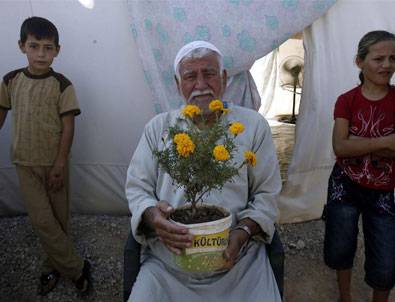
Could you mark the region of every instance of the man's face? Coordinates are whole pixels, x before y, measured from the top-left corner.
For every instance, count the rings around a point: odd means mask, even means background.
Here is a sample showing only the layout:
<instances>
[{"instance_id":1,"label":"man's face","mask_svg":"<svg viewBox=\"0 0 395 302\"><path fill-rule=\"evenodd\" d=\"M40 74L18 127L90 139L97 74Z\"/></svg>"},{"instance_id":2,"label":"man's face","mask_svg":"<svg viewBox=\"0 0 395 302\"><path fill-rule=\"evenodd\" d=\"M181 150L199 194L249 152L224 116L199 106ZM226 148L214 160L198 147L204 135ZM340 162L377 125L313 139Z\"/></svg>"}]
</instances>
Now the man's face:
<instances>
[{"instance_id":1,"label":"man's face","mask_svg":"<svg viewBox=\"0 0 395 302\"><path fill-rule=\"evenodd\" d=\"M179 67L180 77L180 82L177 81L177 85L180 92L185 99L187 103L199 106L202 110L203 114L207 115L211 113L208 108L210 102L215 99L221 99L226 86L226 71L224 70L222 76L220 70L218 60L216 55L212 53L200 58L187 59L181 62Z\"/></svg>"},{"instance_id":2,"label":"man's face","mask_svg":"<svg viewBox=\"0 0 395 302\"><path fill-rule=\"evenodd\" d=\"M55 45L54 39L42 39L38 40L35 36L29 34L25 43L19 42L19 46L22 52L22 53L26 54L29 64L28 69L31 73L35 75L39 75L47 73L54 59L59 53L59 46Z\"/></svg>"}]
</instances>

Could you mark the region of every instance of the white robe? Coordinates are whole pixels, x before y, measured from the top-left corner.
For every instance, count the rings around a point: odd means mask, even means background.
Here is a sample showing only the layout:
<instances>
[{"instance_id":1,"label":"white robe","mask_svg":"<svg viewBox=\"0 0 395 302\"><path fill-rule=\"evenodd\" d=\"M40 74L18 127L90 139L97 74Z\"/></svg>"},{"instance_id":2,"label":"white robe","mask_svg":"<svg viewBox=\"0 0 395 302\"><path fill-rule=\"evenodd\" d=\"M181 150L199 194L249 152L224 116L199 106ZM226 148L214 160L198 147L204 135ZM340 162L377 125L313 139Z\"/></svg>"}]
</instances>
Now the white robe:
<instances>
[{"instance_id":1,"label":"white robe","mask_svg":"<svg viewBox=\"0 0 395 302\"><path fill-rule=\"evenodd\" d=\"M221 191L212 191L206 199L208 203L220 205L230 210L233 215L233 225L243 218L252 218L268 236L264 237L256 236L250 242L233 268L229 272L207 275L186 273L179 270L174 261L174 255L156 238L146 238L139 227L143 213L148 207L155 206L159 200L165 200L175 208L185 203L183 190L173 185L171 177L160 168L152 153L154 149L163 149L164 145L162 140L169 125L172 125L180 114L179 110L159 114L148 123L134 154L127 172L126 193L132 215L131 226L134 237L143 245L142 266L129 301L137 302L142 301L146 302L167 301L171 302L226 301L272 302L281 301L276 283L266 253L265 247L262 241L270 242L274 232L274 224L278 215L276 197L281 188L281 181L276 153L268 123L260 114L252 110L236 106L230 106L231 111L221 117L228 122L242 122L245 126L245 131L237 136L235 140L238 150L234 160L240 163L244 160L244 151L249 150L255 152L257 159L256 167L243 166L231 182L226 183Z\"/></svg>"}]
</instances>

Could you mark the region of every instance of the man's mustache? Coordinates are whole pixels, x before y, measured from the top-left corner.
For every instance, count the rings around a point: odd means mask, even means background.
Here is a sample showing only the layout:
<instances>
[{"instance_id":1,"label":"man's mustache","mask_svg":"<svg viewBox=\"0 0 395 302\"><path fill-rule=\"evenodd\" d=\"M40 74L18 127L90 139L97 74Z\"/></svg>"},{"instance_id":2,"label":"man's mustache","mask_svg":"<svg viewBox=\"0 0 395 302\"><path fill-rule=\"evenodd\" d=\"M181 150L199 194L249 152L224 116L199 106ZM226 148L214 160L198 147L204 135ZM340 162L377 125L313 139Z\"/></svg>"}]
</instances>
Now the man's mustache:
<instances>
[{"instance_id":1,"label":"man's mustache","mask_svg":"<svg viewBox=\"0 0 395 302\"><path fill-rule=\"evenodd\" d=\"M214 92L210 89L206 89L204 90L196 90L192 91L191 95L189 97L188 102L192 100L192 98L199 96L210 94L214 96Z\"/></svg>"}]
</instances>

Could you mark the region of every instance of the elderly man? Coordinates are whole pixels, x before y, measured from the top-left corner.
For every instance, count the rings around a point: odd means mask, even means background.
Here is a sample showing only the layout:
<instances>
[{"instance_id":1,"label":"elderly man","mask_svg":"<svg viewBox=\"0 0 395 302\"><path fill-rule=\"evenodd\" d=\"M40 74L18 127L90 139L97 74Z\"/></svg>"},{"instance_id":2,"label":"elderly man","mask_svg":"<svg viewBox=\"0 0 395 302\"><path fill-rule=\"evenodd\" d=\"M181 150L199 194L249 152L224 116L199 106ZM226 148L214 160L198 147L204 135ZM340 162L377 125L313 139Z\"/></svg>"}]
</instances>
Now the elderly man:
<instances>
[{"instance_id":1,"label":"elderly man","mask_svg":"<svg viewBox=\"0 0 395 302\"><path fill-rule=\"evenodd\" d=\"M168 221L169 212L184 203L183 191L174 185L170 176L161 169L151 152L159 146L168 126L173 123L180 114L179 110L159 114L148 123L131 161L127 174L126 193L132 215L131 223L133 235L143 246L141 268L129 299L134 302L181 301L197 302L204 301L260 301L276 302L281 300L264 245L271 241L274 231L274 223L278 214L275 199L281 188L281 183L278 164L269 126L261 115L252 110L234 106L229 101L228 106L230 112L220 118L239 121L247 126L245 133L236 140L237 146L254 151L257 157L257 165L253 168L243 166L238 175L221 190L210 193L210 200L230 210L233 214L233 223L228 246L223 255L227 264L225 271L205 275L182 272L174 262L174 254L180 254L183 249L191 245L193 237L187 230ZM177 54L174 65L178 90L188 104L194 104L202 108L206 123L212 122L212 113L208 108L209 101L221 98L226 88L226 72L222 66L222 54L214 45L201 41L195 41L184 46Z\"/></svg>"}]
</instances>

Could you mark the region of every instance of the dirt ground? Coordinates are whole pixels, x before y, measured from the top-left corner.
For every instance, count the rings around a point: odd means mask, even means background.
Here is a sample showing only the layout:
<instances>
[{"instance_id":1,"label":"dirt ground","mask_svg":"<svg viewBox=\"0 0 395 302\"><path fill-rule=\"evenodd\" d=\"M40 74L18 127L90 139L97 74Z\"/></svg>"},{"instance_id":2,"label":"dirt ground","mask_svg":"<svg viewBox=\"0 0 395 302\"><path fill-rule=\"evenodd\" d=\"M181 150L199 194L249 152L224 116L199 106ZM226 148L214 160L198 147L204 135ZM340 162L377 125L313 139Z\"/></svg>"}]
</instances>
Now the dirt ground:
<instances>
[{"instance_id":1,"label":"dirt ground","mask_svg":"<svg viewBox=\"0 0 395 302\"><path fill-rule=\"evenodd\" d=\"M37 282L40 271L40 258L41 248L26 216L0 218L0 274L0 301L4 302L69 301L82 301L76 294L74 286L69 280L61 279L55 290L43 298L36 295ZM71 232L79 252L92 262L93 293L83 301L105 302L122 301L122 283L123 249L129 230L129 217L73 215L71 222ZM285 302L337 302L335 273L326 267L322 262L323 224L320 220L306 223L285 225L279 226L280 235L284 245L286 255L285 262ZM353 281L353 294L355 302L369 302L370 290L363 281L363 246L361 241L355 264L355 271ZM395 302L394 293L390 301Z\"/></svg>"},{"instance_id":2,"label":"dirt ground","mask_svg":"<svg viewBox=\"0 0 395 302\"><path fill-rule=\"evenodd\" d=\"M323 221L313 221L304 223L284 225L280 226L280 233L285 249L286 254L285 263L285 301L294 302L337 302L337 288L335 272L327 267L323 262L323 247L324 225ZM364 249L363 245L362 234L360 234L358 250L354 263L352 286L353 302L366 302L371 301L371 290L364 282ZM395 295L393 292L389 302L395 302Z\"/></svg>"}]
</instances>

